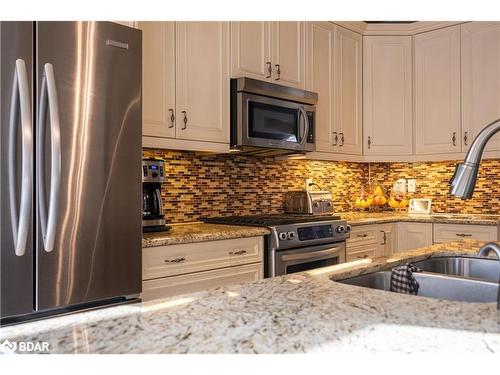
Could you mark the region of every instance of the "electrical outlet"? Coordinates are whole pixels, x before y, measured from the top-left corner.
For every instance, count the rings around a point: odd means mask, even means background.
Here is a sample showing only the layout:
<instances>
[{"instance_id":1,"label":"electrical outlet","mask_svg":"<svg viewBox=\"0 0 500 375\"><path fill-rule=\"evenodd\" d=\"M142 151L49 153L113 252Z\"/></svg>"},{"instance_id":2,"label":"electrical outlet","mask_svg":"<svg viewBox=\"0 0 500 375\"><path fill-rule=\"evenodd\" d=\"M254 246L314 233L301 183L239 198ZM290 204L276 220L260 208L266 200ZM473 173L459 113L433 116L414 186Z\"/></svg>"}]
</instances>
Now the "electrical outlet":
<instances>
[{"instance_id":1,"label":"electrical outlet","mask_svg":"<svg viewBox=\"0 0 500 375\"><path fill-rule=\"evenodd\" d=\"M416 191L416 180L414 179L408 179L407 182L407 189L409 193L415 193Z\"/></svg>"},{"instance_id":2,"label":"electrical outlet","mask_svg":"<svg viewBox=\"0 0 500 375\"><path fill-rule=\"evenodd\" d=\"M307 178L305 181L305 190L308 191L311 189L311 184L313 184L313 180L311 178Z\"/></svg>"}]
</instances>

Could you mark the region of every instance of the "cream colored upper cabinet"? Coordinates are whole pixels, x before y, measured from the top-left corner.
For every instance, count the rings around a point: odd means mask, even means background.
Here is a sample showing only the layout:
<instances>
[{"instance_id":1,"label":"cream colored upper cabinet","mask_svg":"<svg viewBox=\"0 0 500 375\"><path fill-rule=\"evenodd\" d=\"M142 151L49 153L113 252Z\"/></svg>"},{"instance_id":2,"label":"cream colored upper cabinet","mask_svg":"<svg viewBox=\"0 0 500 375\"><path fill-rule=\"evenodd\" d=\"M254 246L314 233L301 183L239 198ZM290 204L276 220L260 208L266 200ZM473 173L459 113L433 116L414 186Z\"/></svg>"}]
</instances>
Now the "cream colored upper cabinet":
<instances>
[{"instance_id":1,"label":"cream colored upper cabinet","mask_svg":"<svg viewBox=\"0 0 500 375\"><path fill-rule=\"evenodd\" d=\"M327 22L309 22L307 33L308 40L307 45L307 90L318 93L318 101L316 105L315 122L315 135L316 151L327 152L332 152L334 149L334 145L338 140L338 135L334 134L333 123L333 90L334 85L333 76L333 66L334 48L333 44L334 36L334 24Z\"/></svg>"},{"instance_id":2,"label":"cream colored upper cabinet","mask_svg":"<svg viewBox=\"0 0 500 375\"><path fill-rule=\"evenodd\" d=\"M149 136L160 137L175 138L175 22L140 22L138 27L142 30L143 36L143 62L142 66L143 70L143 105L143 135Z\"/></svg>"},{"instance_id":3,"label":"cream colored upper cabinet","mask_svg":"<svg viewBox=\"0 0 500 375\"><path fill-rule=\"evenodd\" d=\"M356 33L341 27L335 25L334 34L334 57L333 61L334 67L333 87L334 99L333 101L334 105L333 111L334 117L333 131L335 152L349 154L362 155L362 36Z\"/></svg>"},{"instance_id":4,"label":"cream colored upper cabinet","mask_svg":"<svg viewBox=\"0 0 500 375\"><path fill-rule=\"evenodd\" d=\"M305 89L305 22L231 22L231 76L235 78L244 76L277 83L288 86Z\"/></svg>"},{"instance_id":5,"label":"cream colored upper cabinet","mask_svg":"<svg viewBox=\"0 0 500 375\"><path fill-rule=\"evenodd\" d=\"M475 136L488 124L500 118L500 22L472 22L461 25L462 63L462 119L464 151L467 150ZM500 135L496 135L491 139L486 147L486 151L500 151Z\"/></svg>"},{"instance_id":6,"label":"cream colored upper cabinet","mask_svg":"<svg viewBox=\"0 0 500 375\"><path fill-rule=\"evenodd\" d=\"M304 89L305 85L305 22L281 21L283 22L272 22L271 61L273 65L273 70L272 79L276 82L288 86Z\"/></svg>"},{"instance_id":7,"label":"cream colored upper cabinet","mask_svg":"<svg viewBox=\"0 0 500 375\"><path fill-rule=\"evenodd\" d=\"M364 154L369 155L412 155L412 36L364 36L363 41L363 80L364 90L363 94Z\"/></svg>"},{"instance_id":8,"label":"cream colored upper cabinet","mask_svg":"<svg viewBox=\"0 0 500 375\"><path fill-rule=\"evenodd\" d=\"M460 91L460 26L458 25L416 35L414 40L415 66L415 136L416 154L437 154L461 151Z\"/></svg>"},{"instance_id":9,"label":"cream colored upper cabinet","mask_svg":"<svg viewBox=\"0 0 500 375\"><path fill-rule=\"evenodd\" d=\"M233 77L238 77L245 76L262 80L267 80L271 78L272 74L271 51L271 22L251 22L231 22L231 69Z\"/></svg>"},{"instance_id":10,"label":"cream colored upper cabinet","mask_svg":"<svg viewBox=\"0 0 500 375\"><path fill-rule=\"evenodd\" d=\"M177 116L176 137L180 139L191 140L199 140L225 143L229 142L229 106L230 96L229 92L230 64L230 27L229 22L176 22L176 112Z\"/></svg>"}]
</instances>

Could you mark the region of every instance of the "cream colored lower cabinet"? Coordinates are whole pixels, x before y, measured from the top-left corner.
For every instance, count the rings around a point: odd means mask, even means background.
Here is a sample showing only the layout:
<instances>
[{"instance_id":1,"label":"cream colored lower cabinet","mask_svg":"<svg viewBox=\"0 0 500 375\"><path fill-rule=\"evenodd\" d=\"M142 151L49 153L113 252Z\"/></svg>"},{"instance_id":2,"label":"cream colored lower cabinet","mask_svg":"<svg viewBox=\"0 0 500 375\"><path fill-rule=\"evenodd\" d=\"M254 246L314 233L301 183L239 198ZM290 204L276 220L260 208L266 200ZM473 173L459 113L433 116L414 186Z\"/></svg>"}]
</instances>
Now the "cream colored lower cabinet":
<instances>
[{"instance_id":1,"label":"cream colored lower cabinet","mask_svg":"<svg viewBox=\"0 0 500 375\"><path fill-rule=\"evenodd\" d=\"M379 257L391 255L395 246L395 224L390 223L386 224L361 225L353 227L349 238L346 245L346 261L351 261L359 259Z\"/></svg>"},{"instance_id":2,"label":"cream colored lower cabinet","mask_svg":"<svg viewBox=\"0 0 500 375\"><path fill-rule=\"evenodd\" d=\"M394 252L402 252L432 245L433 243L433 223L422 223L400 222L397 225L397 244Z\"/></svg>"},{"instance_id":3,"label":"cream colored lower cabinet","mask_svg":"<svg viewBox=\"0 0 500 375\"><path fill-rule=\"evenodd\" d=\"M263 278L263 263L257 263L246 265L226 268L194 273L164 278L143 281L143 287L142 300L144 301L200 291L202 290L224 286L226 285L256 281Z\"/></svg>"},{"instance_id":4,"label":"cream colored lower cabinet","mask_svg":"<svg viewBox=\"0 0 500 375\"><path fill-rule=\"evenodd\" d=\"M192 292L234 283L253 281L263 278L263 236L252 237L163 246L144 248L142 258L143 300L147 300Z\"/></svg>"},{"instance_id":5,"label":"cream colored lower cabinet","mask_svg":"<svg viewBox=\"0 0 500 375\"><path fill-rule=\"evenodd\" d=\"M475 239L487 241L496 241L498 238L498 226L476 225L448 224L434 224L434 229L433 233L434 237L434 243L443 243L466 239Z\"/></svg>"}]
</instances>

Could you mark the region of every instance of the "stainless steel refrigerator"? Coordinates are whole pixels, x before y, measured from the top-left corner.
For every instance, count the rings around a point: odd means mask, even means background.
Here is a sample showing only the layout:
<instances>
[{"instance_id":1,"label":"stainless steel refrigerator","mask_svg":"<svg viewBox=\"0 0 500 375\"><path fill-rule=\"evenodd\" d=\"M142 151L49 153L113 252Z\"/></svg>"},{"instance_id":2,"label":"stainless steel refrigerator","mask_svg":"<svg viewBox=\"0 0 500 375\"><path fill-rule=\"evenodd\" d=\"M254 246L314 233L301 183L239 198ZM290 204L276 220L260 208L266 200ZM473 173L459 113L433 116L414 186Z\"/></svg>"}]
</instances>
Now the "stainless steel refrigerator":
<instances>
[{"instance_id":1,"label":"stainless steel refrigerator","mask_svg":"<svg viewBox=\"0 0 500 375\"><path fill-rule=\"evenodd\" d=\"M0 22L0 115L1 202L0 313L3 323L107 303L119 302L136 298L141 291L141 77L142 36L141 31L109 22Z\"/></svg>"}]
</instances>

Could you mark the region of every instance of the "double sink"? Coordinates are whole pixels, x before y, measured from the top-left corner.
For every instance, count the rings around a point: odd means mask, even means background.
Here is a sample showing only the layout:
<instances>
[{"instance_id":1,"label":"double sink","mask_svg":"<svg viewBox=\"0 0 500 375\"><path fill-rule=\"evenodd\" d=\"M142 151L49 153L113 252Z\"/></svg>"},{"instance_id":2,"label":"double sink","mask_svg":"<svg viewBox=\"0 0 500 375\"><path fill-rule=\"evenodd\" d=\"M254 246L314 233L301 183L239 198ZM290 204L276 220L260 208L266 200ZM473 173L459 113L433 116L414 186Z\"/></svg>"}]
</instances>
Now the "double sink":
<instances>
[{"instance_id":1,"label":"double sink","mask_svg":"<svg viewBox=\"0 0 500 375\"><path fill-rule=\"evenodd\" d=\"M493 259L457 257L438 257L412 263L424 272L414 272L413 274L419 284L418 295L433 298L469 302L496 302L499 288L500 268L500 261ZM342 283L381 290L390 291L391 271L381 271L338 281Z\"/></svg>"}]
</instances>

